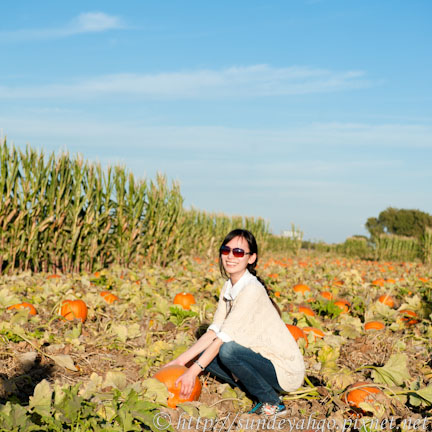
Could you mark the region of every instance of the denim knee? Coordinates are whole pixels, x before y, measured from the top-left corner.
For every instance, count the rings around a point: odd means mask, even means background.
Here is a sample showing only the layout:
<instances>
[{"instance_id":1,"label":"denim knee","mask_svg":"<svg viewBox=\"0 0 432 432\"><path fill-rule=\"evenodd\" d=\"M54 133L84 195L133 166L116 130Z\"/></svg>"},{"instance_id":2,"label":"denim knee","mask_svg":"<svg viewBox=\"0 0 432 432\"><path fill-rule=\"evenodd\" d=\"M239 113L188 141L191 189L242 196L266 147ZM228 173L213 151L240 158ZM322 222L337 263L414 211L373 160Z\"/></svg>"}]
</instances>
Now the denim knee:
<instances>
[{"instance_id":1,"label":"denim knee","mask_svg":"<svg viewBox=\"0 0 432 432\"><path fill-rule=\"evenodd\" d=\"M222 362L235 358L235 354L237 346L237 344L233 341L229 341L231 342L224 342L221 346L219 350L219 356Z\"/></svg>"}]
</instances>

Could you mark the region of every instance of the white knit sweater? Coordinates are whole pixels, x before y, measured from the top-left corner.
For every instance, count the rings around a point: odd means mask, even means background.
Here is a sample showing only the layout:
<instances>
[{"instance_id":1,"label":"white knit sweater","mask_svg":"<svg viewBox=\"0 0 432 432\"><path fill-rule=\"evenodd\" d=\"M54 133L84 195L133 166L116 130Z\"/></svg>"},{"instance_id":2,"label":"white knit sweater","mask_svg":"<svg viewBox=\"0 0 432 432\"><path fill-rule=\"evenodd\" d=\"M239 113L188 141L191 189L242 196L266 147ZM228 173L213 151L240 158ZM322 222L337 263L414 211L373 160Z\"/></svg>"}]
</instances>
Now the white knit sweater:
<instances>
[{"instance_id":1,"label":"white knit sweater","mask_svg":"<svg viewBox=\"0 0 432 432\"><path fill-rule=\"evenodd\" d=\"M229 279L223 286L212 324L209 328L221 335L222 340L232 340L241 345L251 349L271 361L275 368L279 384L284 391L294 391L302 385L304 379L305 369L303 357L295 340L272 304L264 287L247 269L244 275L233 287ZM235 298L231 303L231 309L227 298Z\"/></svg>"}]
</instances>

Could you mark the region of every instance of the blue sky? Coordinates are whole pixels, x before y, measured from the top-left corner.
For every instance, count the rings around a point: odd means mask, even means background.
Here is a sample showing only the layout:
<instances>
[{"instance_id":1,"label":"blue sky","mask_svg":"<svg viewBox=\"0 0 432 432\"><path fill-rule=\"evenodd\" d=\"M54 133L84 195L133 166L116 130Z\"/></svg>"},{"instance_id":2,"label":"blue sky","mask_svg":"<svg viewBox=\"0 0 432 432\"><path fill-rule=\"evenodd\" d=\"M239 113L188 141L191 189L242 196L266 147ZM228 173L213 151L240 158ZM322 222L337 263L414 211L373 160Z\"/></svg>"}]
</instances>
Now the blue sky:
<instances>
[{"instance_id":1,"label":"blue sky","mask_svg":"<svg viewBox=\"0 0 432 432\"><path fill-rule=\"evenodd\" d=\"M32 1L0 3L0 129L9 142L23 148L27 143L48 153L65 150L105 165L121 163L140 177L153 179L158 171L179 182L187 206L234 215L260 216L267 219L274 234L295 224L307 239L339 242L354 234L367 234L363 223L387 207L414 208L432 213L431 187L432 183L432 50L432 1L377 0L191 1Z\"/></svg>"}]
</instances>

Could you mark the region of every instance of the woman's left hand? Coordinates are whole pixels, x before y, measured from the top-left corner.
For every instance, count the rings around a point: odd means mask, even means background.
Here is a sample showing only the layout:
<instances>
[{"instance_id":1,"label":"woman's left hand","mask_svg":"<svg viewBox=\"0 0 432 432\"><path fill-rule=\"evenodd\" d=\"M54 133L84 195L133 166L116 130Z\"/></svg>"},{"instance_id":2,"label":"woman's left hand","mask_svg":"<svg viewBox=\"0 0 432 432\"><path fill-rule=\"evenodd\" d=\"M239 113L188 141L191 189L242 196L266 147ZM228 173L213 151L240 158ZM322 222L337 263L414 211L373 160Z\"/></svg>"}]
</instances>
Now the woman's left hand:
<instances>
[{"instance_id":1,"label":"woman's left hand","mask_svg":"<svg viewBox=\"0 0 432 432\"><path fill-rule=\"evenodd\" d=\"M191 394L195 385L195 381L198 374L194 372L190 367L189 369L176 380L175 384L176 386L181 385L180 397L184 399L188 399Z\"/></svg>"}]
</instances>

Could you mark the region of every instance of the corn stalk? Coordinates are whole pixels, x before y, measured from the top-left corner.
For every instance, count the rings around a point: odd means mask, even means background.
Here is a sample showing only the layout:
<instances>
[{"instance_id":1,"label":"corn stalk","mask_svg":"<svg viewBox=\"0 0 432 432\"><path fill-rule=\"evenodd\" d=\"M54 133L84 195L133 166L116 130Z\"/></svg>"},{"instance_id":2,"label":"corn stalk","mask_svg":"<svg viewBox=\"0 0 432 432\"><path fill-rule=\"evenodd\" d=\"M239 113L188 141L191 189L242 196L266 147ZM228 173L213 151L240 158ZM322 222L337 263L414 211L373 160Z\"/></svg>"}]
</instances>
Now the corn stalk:
<instances>
[{"instance_id":1,"label":"corn stalk","mask_svg":"<svg viewBox=\"0 0 432 432\"><path fill-rule=\"evenodd\" d=\"M423 263L428 264L432 264L432 228L426 227L422 237L421 240L421 256Z\"/></svg>"},{"instance_id":2,"label":"corn stalk","mask_svg":"<svg viewBox=\"0 0 432 432\"><path fill-rule=\"evenodd\" d=\"M50 272L91 272L111 264L127 267L132 265L153 264L166 265L184 255L192 253L200 255L213 253L223 238L231 229L242 227L249 229L255 234L260 245L265 246L268 236L268 228L265 220L238 216L233 217L194 210L184 210L179 185L175 183L170 187L164 175L158 175L154 181L137 180L123 168L118 166L102 171L100 164L89 164L80 157L72 158L66 153L56 156L52 154L47 158L29 147L24 151L9 148L4 139L0 146L0 187L2 192L0 214L0 271L27 270Z\"/></svg>"},{"instance_id":3,"label":"corn stalk","mask_svg":"<svg viewBox=\"0 0 432 432\"><path fill-rule=\"evenodd\" d=\"M407 261L413 261L419 257L420 247L418 240L413 237L409 237L386 234L381 234L375 238L376 248L375 254L377 259Z\"/></svg>"}]
</instances>

